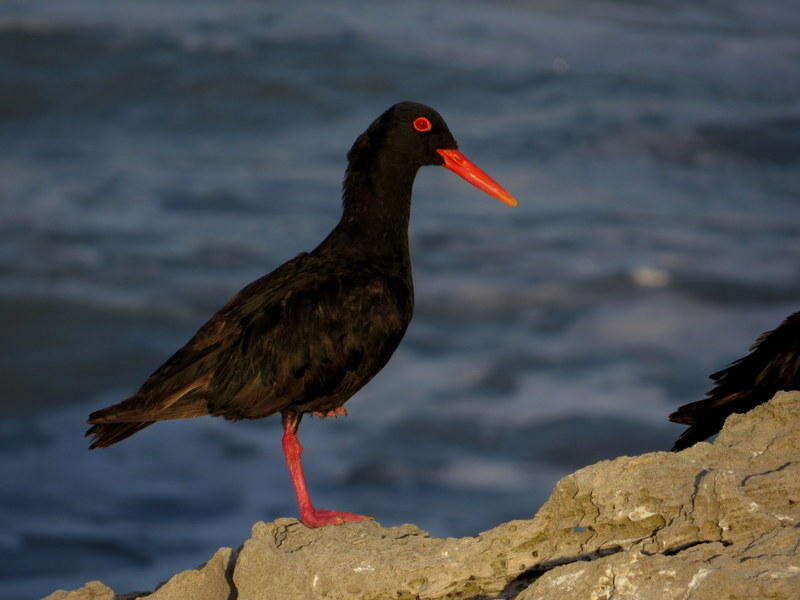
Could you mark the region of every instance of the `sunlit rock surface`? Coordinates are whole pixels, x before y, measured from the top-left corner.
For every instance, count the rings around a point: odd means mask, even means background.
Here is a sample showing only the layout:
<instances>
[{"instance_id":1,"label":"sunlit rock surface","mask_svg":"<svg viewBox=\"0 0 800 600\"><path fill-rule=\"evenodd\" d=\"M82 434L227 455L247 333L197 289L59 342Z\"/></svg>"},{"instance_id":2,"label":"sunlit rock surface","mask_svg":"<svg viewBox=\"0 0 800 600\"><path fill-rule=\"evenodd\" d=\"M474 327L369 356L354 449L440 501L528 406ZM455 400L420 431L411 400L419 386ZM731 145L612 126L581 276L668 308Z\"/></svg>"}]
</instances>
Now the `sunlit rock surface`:
<instances>
[{"instance_id":1,"label":"sunlit rock surface","mask_svg":"<svg viewBox=\"0 0 800 600\"><path fill-rule=\"evenodd\" d=\"M508 522L475 537L436 539L411 524L386 529L371 521L312 530L291 519L255 523L252 536L237 552L223 547L203 567L176 575L148 596L148 600L261 600L295 598L370 599L462 599L516 598L520 600L594 600L749 599L796 599L800 585L800 392L780 393L770 402L744 415L731 416L715 443L702 443L678 454L662 452L599 462L563 478L533 519ZM97 581L73 592L55 591L46 600L111 600L114 592ZM116 600L143 597L139 594L119 594Z\"/></svg>"}]
</instances>

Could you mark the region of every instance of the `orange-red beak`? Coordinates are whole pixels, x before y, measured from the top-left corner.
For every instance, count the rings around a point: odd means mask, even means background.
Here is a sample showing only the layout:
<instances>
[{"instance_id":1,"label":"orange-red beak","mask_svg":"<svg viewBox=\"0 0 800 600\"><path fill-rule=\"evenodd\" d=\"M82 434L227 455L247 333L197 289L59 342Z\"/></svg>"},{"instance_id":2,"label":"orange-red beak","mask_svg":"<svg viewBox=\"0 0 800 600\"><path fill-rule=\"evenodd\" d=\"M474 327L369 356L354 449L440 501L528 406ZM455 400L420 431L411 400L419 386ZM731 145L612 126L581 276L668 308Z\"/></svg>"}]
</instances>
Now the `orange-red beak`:
<instances>
[{"instance_id":1,"label":"orange-red beak","mask_svg":"<svg viewBox=\"0 0 800 600\"><path fill-rule=\"evenodd\" d=\"M444 167L452 171L473 185L504 203L512 207L517 205L517 200L488 175L476 165L466 158L461 152L451 149L438 149L437 151L444 159Z\"/></svg>"}]
</instances>

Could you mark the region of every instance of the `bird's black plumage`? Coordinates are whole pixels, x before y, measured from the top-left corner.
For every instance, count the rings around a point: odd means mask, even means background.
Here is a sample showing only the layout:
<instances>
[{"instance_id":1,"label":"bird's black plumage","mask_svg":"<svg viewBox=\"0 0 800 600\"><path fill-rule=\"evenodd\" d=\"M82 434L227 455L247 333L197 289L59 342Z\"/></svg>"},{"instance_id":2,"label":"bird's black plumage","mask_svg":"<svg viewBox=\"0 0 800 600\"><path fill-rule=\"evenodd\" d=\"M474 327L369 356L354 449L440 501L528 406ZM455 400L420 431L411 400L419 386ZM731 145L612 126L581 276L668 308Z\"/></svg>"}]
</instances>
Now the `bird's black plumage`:
<instances>
[{"instance_id":1,"label":"bird's black plumage","mask_svg":"<svg viewBox=\"0 0 800 600\"><path fill-rule=\"evenodd\" d=\"M310 412L326 416L343 414L342 405L385 365L400 342L412 317L414 300L408 234L412 186L419 167L440 164L506 204L515 205L517 200L457 150L456 142L440 115L428 106L407 102L394 105L370 125L351 147L343 188L343 213L338 225L314 251L299 255L243 289L198 330L191 340L150 376L133 397L89 415L91 448L113 445L157 421L207 415L222 416L229 419L255 419L281 412L283 427L282 445L302 522L311 528L367 519L359 514L314 508L302 469L302 447L296 434L303 415Z\"/></svg>"},{"instance_id":2,"label":"bird's black plumage","mask_svg":"<svg viewBox=\"0 0 800 600\"><path fill-rule=\"evenodd\" d=\"M91 448L113 445L156 421L211 414L231 419L255 419L279 412L301 414L336 410L386 364L402 338L412 317L414 299L408 239L408 225L413 181L420 166L444 163L436 149L456 147L456 142L440 115L428 106L401 102L385 112L357 139L348 155L348 167L343 186L343 214L337 226L314 251L297 256L244 288L222 308L179 350L149 377L133 397L89 415ZM424 115L433 125L424 136L410 126L411 120Z\"/></svg>"},{"instance_id":3,"label":"bird's black plumage","mask_svg":"<svg viewBox=\"0 0 800 600\"><path fill-rule=\"evenodd\" d=\"M769 400L777 391L800 389L800 311L791 315L777 328L761 335L752 346L748 355L736 361L725 369L710 375L716 386L706 394L705 399L684 405L668 417L672 421L690 426L675 443L673 451L682 450L719 432L726 418L733 413L744 413Z\"/></svg>"}]
</instances>

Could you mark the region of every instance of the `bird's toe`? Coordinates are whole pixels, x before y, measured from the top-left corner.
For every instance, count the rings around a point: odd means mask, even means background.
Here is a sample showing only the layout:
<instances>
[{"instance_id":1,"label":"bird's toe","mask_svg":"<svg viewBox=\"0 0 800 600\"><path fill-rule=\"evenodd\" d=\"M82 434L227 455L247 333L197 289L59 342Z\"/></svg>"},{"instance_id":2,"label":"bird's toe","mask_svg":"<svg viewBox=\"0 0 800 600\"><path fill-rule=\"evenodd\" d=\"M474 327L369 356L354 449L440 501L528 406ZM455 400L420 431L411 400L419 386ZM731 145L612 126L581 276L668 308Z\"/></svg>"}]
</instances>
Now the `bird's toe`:
<instances>
[{"instance_id":1,"label":"bird's toe","mask_svg":"<svg viewBox=\"0 0 800 600\"><path fill-rule=\"evenodd\" d=\"M300 521L308 527L312 528L321 527L329 525L340 525L349 522L358 522L368 520L373 520L373 517L346 512L323 509L314 509L306 511L300 515Z\"/></svg>"}]
</instances>

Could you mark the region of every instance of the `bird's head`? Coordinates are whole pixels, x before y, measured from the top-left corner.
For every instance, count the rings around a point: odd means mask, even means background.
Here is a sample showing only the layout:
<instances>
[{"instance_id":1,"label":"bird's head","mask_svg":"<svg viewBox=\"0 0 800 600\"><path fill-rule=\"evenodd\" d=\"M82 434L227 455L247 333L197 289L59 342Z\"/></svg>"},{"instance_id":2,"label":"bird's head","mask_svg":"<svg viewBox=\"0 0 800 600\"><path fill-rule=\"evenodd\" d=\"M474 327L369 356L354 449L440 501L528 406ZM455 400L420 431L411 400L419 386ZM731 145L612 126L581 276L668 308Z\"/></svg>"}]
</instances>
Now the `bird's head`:
<instances>
[{"instance_id":1,"label":"bird's head","mask_svg":"<svg viewBox=\"0 0 800 600\"><path fill-rule=\"evenodd\" d=\"M420 166L431 165L442 166L454 172L473 185L510 206L516 206L517 200L484 172L459 152L457 143L444 120L436 110L425 105L411 102L402 102L392 106L372 123L366 131L358 137L348 154L350 169L361 169L377 160L384 165L408 165L415 172Z\"/></svg>"}]
</instances>

